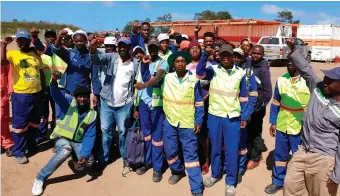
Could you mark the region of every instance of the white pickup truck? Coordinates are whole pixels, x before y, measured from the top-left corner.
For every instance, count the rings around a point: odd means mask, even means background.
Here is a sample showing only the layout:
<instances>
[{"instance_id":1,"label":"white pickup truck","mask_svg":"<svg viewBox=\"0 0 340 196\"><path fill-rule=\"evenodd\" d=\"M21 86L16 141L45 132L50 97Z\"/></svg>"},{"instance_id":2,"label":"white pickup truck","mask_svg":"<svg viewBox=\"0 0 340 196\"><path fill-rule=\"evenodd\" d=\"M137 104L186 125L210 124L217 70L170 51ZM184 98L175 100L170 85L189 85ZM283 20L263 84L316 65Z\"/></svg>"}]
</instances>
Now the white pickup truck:
<instances>
[{"instance_id":1,"label":"white pickup truck","mask_svg":"<svg viewBox=\"0 0 340 196\"><path fill-rule=\"evenodd\" d=\"M286 39L287 41L288 37L270 36L264 36L262 37L261 37L258 43L258 45L262 45L264 48L265 58L269 60L286 60L290 50L286 44ZM308 43L304 43L302 39L296 38L297 39L296 43L296 47L305 57L310 63L311 59L311 52L312 54L311 47L307 45L309 44Z\"/></svg>"}]
</instances>

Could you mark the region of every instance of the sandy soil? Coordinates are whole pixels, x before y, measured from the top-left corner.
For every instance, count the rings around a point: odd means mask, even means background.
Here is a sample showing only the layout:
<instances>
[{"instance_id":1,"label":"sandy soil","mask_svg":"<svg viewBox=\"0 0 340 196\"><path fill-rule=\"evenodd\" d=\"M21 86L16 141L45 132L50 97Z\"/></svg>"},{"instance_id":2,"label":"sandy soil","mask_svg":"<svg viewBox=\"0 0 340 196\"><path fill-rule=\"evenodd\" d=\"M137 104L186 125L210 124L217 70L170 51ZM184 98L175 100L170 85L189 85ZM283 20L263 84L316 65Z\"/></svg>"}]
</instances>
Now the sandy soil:
<instances>
[{"instance_id":1,"label":"sandy soil","mask_svg":"<svg viewBox=\"0 0 340 196\"><path fill-rule=\"evenodd\" d=\"M122 160L118 159L107 167L101 176L81 174L74 174L66 162L54 173L46 183L47 184L44 195L49 196L56 196L60 195L69 196L77 195L90 196L94 195L99 196L121 196L125 195L130 196L154 196L162 195L166 196L181 195L191 195L188 178L184 178L176 185L169 185L167 181L170 174L170 169L166 171L161 182L157 184L152 182L152 171L147 172L144 176L138 176L134 173L129 173L126 177L122 177ZM29 159L29 163L25 165L20 165L16 164L13 158L8 158L3 154L1 157L2 168L1 172L2 188L2 195L11 196L18 196L31 195L32 184L36 175L40 170L49 160L53 155L50 149L42 149L42 151ZM274 138L270 137L269 132L269 106L264 121L264 126L263 135L266 144L269 150L264 153L264 159L258 168L246 172L242 183L237 186L237 196L252 196L267 195L264 191L265 186L271 183L272 151L274 148ZM211 196L224 195L224 181L222 180L213 187L205 190L204 195ZM322 77L321 69L330 69L336 66L333 64L316 63L312 62L313 66L319 76ZM277 78L286 72L286 68L281 68L273 67L271 70L273 88ZM282 191L279 191L276 196L282 195ZM209 174L203 176L204 179L211 175Z\"/></svg>"}]
</instances>

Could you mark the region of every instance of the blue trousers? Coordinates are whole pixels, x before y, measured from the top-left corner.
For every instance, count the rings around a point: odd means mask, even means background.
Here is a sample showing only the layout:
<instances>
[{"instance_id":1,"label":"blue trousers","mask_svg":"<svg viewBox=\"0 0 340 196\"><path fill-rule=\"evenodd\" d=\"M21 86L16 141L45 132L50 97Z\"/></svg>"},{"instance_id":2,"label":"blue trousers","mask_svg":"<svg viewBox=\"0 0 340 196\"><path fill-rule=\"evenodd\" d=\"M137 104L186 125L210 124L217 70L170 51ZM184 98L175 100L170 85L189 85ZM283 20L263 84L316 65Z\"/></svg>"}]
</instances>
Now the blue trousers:
<instances>
[{"instance_id":1,"label":"blue trousers","mask_svg":"<svg viewBox=\"0 0 340 196\"><path fill-rule=\"evenodd\" d=\"M298 145L302 144L301 143L301 138L300 134L298 135L290 135L277 130L276 133L276 137L274 155L275 164L273 168L273 170L272 183L277 185L283 187L285 175L286 175L287 168L287 164L289 153L291 150L293 154L298 150Z\"/></svg>"},{"instance_id":2,"label":"blue trousers","mask_svg":"<svg viewBox=\"0 0 340 196\"><path fill-rule=\"evenodd\" d=\"M247 128L242 128L241 131L241 133L239 145L239 150L238 155L239 153L238 162L238 173L243 174L245 173L246 167L247 157L248 149L247 151L248 143L247 139L248 137L248 132Z\"/></svg>"},{"instance_id":3,"label":"blue trousers","mask_svg":"<svg viewBox=\"0 0 340 196\"><path fill-rule=\"evenodd\" d=\"M82 147L82 143L75 143L63 138L61 138L56 141L55 147L56 145L56 153L47 164L44 168L41 169L36 178L43 181L47 179L50 175L52 175L55 170L69 157L70 157L72 152L76 155L79 160L80 156L80 152Z\"/></svg>"},{"instance_id":4,"label":"blue trousers","mask_svg":"<svg viewBox=\"0 0 340 196\"><path fill-rule=\"evenodd\" d=\"M24 156L25 149L33 152L36 150L36 136L39 132L38 128L40 120L40 111L39 107L41 103L41 93L27 94L21 94L12 92L12 134L14 143L13 150L13 155L16 157L20 157Z\"/></svg>"},{"instance_id":5,"label":"blue trousers","mask_svg":"<svg viewBox=\"0 0 340 196\"><path fill-rule=\"evenodd\" d=\"M226 174L225 183L228 185L236 186L237 182L238 154L240 135L240 117L229 119L228 117L224 118L212 115L213 114L208 114L208 123L209 135L211 143L211 158L212 178L220 178L222 175L222 155L221 157L222 151L222 143L224 144L225 150L225 158Z\"/></svg>"},{"instance_id":6,"label":"blue trousers","mask_svg":"<svg viewBox=\"0 0 340 196\"><path fill-rule=\"evenodd\" d=\"M106 104L102 98L101 100L100 117L101 123L100 121L102 132L102 146L99 150L100 155L99 156L99 161L106 164L109 160L110 151L113 137L116 129L116 125L118 126L119 142L119 148L121 156L126 163L126 152L125 148L126 134L125 134L128 127L130 127L130 120L131 120L133 101L121 107L112 107Z\"/></svg>"},{"instance_id":7,"label":"blue trousers","mask_svg":"<svg viewBox=\"0 0 340 196\"><path fill-rule=\"evenodd\" d=\"M191 187L191 193L202 193L203 189L203 183L202 185L203 180L197 152L198 148L197 137L192 129L181 128L170 125L166 118L164 121L164 147L166 155L167 160L172 173L176 174L185 173L184 168L180 158L179 157L179 149L178 138L180 142L182 147L184 157L185 167L188 173L189 177L189 183Z\"/></svg>"},{"instance_id":8,"label":"blue trousers","mask_svg":"<svg viewBox=\"0 0 340 196\"><path fill-rule=\"evenodd\" d=\"M152 165L154 171L161 172L163 167L163 129L164 113L162 107L155 107L151 110L147 104L145 104L142 100L140 101L139 110L141 124L141 128L143 131L145 143L145 165Z\"/></svg>"},{"instance_id":9,"label":"blue trousers","mask_svg":"<svg viewBox=\"0 0 340 196\"><path fill-rule=\"evenodd\" d=\"M39 141L45 138L48 131L48 127L49 109L49 104L51 104L52 114L52 120L55 124L56 113L55 108L55 103L51 95L50 91L50 87L48 85L47 89L48 95L47 95L45 100L43 100L40 106L41 112L41 117L39 127L40 132L37 136L36 140Z\"/></svg>"}]
</instances>

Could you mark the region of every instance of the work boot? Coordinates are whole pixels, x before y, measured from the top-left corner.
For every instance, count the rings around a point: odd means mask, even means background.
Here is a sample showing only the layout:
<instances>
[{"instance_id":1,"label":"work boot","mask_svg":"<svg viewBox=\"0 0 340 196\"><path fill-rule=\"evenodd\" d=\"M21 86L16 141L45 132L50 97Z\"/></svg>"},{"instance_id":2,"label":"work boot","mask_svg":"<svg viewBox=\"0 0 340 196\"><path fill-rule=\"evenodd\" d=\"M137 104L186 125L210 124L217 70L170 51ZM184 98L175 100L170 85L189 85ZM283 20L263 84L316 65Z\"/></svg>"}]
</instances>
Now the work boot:
<instances>
[{"instance_id":1,"label":"work boot","mask_svg":"<svg viewBox=\"0 0 340 196\"><path fill-rule=\"evenodd\" d=\"M32 194L36 196L40 196L43 192L43 188L44 182L41 180L35 179L32 189Z\"/></svg>"},{"instance_id":2,"label":"work boot","mask_svg":"<svg viewBox=\"0 0 340 196\"><path fill-rule=\"evenodd\" d=\"M238 173L237 182L237 184L240 184L242 182L242 178L244 174L240 173Z\"/></svg>"},{"instance_id":3,"label":"work boot","mask_svg":"<svg viewBox=\"0 0 340 196\"><path fill-rule=\"evenodd\" d=\"M203 182L204 186L208 188L212 187L215 183L221 180L221 176L220 178L216 178L210 177Z\"/></svg>"},{"instance_id":4,"label":"work boot","mask_svg":"<svg viewBox=\"0 0 340 196\"><path fill-rule=\"evenodd\" d=\"M203 196L203 193L194 193L191 195L196 196Z\"/></svg>"},{"instance_id":5,"label":"work boot","mask_svg":"<svg viewBox=\"0 0 340 196\"><path fill-rule=\"evenodd\" d=\"M259 166L260 162L257 162L250 160L247 165L247 169L253 169Z\"/></svg>"},{"instance_id":6,"label":"work boot","mask_svg":"<svg viewBox=\"0 0 340 196\"><path fill-rule=\"evenodd\" d=\"M162 179L162 173L160 172L154 171L152 180L154 180L152 181L157 183L161 181Z\"/></svg>"},{"instance_id":7,"label":"work boot","mask_svg":"<svg viewBox=\"0 0 340 196\"><path fill-rule=\"evenodd\" d=\"M24 164L28 163L28 160L26 156L21 156L23 157L14 157L15 161L20 164Z\"/></svg>"},{"instance_id":8,"label":"work boot","mask_svg":"<svg viewBox=\"0 0 340 196\"><path fill-rule=\"evenodd\" d=\"M13 148L14 147L10 147L6 149L5 152L7 157L12 157L13 155L13 150L12 152Z\"/></svg>"},{"instance_id":9,"label":"work boot","mask_svg":"<svg viewBox=\"0 0 340 196\"><path fill-rule=\"evenodd\" d=\"M269 185L265 188L265 192L268 194L274 194L280 190L282 189L282 187L272 183L272 184Z\"/></svg>"},{"instance_id":10,"label":"work boot","mask_svg":"<svg viewBox=\"0 0 340 196\"><path fill-rule=\"evenodd\" d=\"M136 174L138 175L142 175L146 173L151 167L149 166L143 166L141 167L136 170Z\"/></svg>"},{"instance_id":11,"label":"work boot","mask_svg":"<svg viewBox=\"0 0 340 196\"><path fill-rule=\"evenodd\" d=\"M225 190L225 196L234 196L236 194L236 190L234 186L228 185L226 185Z\"/></svg>"},{"instance_id":12,"label":"work boot","mask_svg":"<svg viewBox=\"0 0 340 196\"><path fill-rule=\"evenodd\" d=\"M178 183L184 176L185 178L185 173L181 174L173 174L173 175L169 177L168 183L172 185L174 185Z\"/></svg>"}]
</instances>

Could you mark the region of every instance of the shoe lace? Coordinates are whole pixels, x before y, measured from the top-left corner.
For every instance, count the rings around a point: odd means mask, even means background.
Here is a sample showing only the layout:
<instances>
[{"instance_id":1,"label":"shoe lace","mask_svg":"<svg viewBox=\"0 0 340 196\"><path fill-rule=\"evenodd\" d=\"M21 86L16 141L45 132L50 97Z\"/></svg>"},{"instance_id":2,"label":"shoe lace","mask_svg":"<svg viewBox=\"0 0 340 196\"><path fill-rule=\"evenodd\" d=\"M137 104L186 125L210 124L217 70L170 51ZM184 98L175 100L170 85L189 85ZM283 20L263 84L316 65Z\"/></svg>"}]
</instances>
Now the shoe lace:
<instances>
[{"instance_id":1,"label":"shoe lace","mask_svg":"<svg viewBox=\"0 0 340 196\"><path fill-rule=\"evenodd\" d=\"M42 186L43 184L43 182L41 181L37 181L39 180L35 181L34 185L35 189Z\"/></svg>"}]
</instances>

